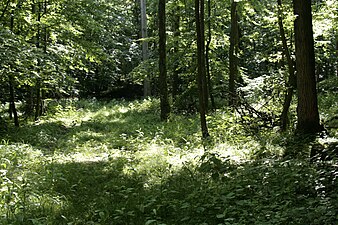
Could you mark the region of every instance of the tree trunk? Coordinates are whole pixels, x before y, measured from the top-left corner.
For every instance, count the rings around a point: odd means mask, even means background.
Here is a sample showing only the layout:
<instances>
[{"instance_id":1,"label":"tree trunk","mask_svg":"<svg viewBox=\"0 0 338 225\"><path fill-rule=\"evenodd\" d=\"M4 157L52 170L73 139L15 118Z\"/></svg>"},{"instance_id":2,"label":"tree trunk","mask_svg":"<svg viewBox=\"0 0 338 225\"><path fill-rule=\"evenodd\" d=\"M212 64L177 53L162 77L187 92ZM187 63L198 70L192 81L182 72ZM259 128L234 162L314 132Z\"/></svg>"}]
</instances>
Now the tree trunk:
<instances>
[{"instance_id":1,"label":"tree trunk","mask_svg":"<svg viewBox=\"0 0 338 225\"><path fill-rule=\"evenodd\" d=\"M207 5L208 3L208 38L206 46L206 56L205 54L206 62L206 66L207 82L208 90L210 98L212 108L215 109L216 109L216 107L214 99L212 92L212 86L211 77L209 53L210 53L210 45L212 40L211 27L211 0L208 0Z\"/></svg>"},{"instance_id":2,"label":"tree trunk","mask_svg":"<svg viewBox=\"0 0 338 225\"><path fill-rule=\"evenodd\" d=\"M229 60L229 104L230 106L234 106L238 103L236 103L237 99L237 89L236 85L238 78L238 65L239 67L238 59L239 37L239 30L238 19L237 4L238 3L233 0L232 0L231 5L231 24L230 39Z\"/></svg>"},{"instance_id":3,"label":"tree trunk","mask_svg":"<svg viewBox=\"0 0 338 225\"><path fill-rule=\"evenodd\" d=\"M33 116L34 114L34 88L30 86L27 86L27 91L26 89L27 94L26 99L26 104L24 109L26 117L27 116Z\"/></svg>"},{"instance_id":4,"label":"tree trunk","mask_svg":"<svg viewBox=\"0 0 338 225\"><path fill-rule=\"evenodd\" d=\"M12 120L13 119L13 115L12 104L9 104L8 112L9 114L9 120Z\"/></svg>"},{"instance_id":5,"label":"tree trunk","mask_svg":"<svg viewBox=\"0 0 338 225\"><path fill-rule=\"evenodd\" d=\"M200 7L199 13L199 17L200 37L201 35L200 44L200 48L201 46L200 53L200 61L199 65L201 66L202 76L201 75L202 85L202 89L204 104L206 113L208 110L208 104L209 94L206 72L206 63L205 48L206 50L205 43L205 20L204 16L205 6L204 0L200 0L199 8Z\"/></svg>"},{"instance_id":6,"label":"tree trunk","mask_svg":"<svg viewBox=\"0 0 338 225\"><path fill-rule=\"evenodd\" d=\"M336 62L337 60L336 65L336 75L338 78L338 35L336 35L336 55L337 59Z\"/></svg>"},{"instance_id":7,"label":"tree trunk","mask_svg":"<svg viewBox=\"0 0 338 225\"><path fill-rule=\"evenodd\" d=\"M41 82L40 78L37 78L36 80L36 84L35 88L36 90L36 94L35 116L35 120L36 122L41 115L41 101L42 103L41 96ZM41 24L40 26L41 18L41 2L38 2L37 19L38 25L36 37L36 47L39 48L40 48L41 42ZM40 73L41 61L41 59L38 59L38 73ZM35 12L35 6L33 9L33 12Z\"/></svg>"},{"instance_id":8,"label":"tree trunk","mask_svg":"<svg viewBox=\"0 0 338 225\"><path fill-rule=\"evenodd\" d=\"M149 58L148 51L148 42L149 41L145 40L148 36L147 31L147 24L146 5L146 0L140 0L141 6L141 27L142 45L142 57L143 61L149 60L147 59ZM151 86L150 79L148 74L146 74L144 81L144 97L147 97L151 95Z\"/></svg>"},{"instance_id":9,"label":"tree trunk","mask_svg":"<svg viewBox=\"0 0 338 225\"><path fill-rule=\"evenodd\" d=\"M37 121L41 115L41 82L42 81L38 80L36 86L36 97L35 114L35 121Z\"/></svg>"},{"instance_id":10,"label":"tree trunk","mask_svg":"<svg viewBox=\"0 0 338 225\"><path fill-rule=\"evenodd\" d=\"M46 25L44 25L43 31L44 29L43 44L44 42L43 50L45 54L47 54L48 40L48 30ZM44 15L48 14L47 13L47 8L48 4L47 0L44 0L44 7L43 12L44 10Z\"/></svg>"},{"instance_id":11,"label":"tree trunk","mask_svg":"<svg viewBox=\"0 0 338 225\"><path fill-rule=\"evenodd\" d=\"M298 101L297 113L298 117L297 132L313 134L324 129L320 124L317 99L315 65L314 42L312 25L311 0L293 0L294 12L296 17L294 25L295 33L296 61L297 79Z\"/></svg>"},{"instance_id":12,"label":"tree trunk","mask_svg":"<svg viewBox=\"0 0 338 225\"><path fill-rule=\"evenodd\" d=\"M277 0L278 8L278 25L279 23L280 36L282 41L284 54L287 60L289 76L288 77L288 81L286 82L286 86L287 88L284 101L283 108L280 118L281 122L281 130L284 131L286 130L289 123L289 121L288 114L292 99L296 84L296 79L295 72L294 63L291 57L288 45L287 46L286 36L283 24L282 4L281 0Z\"/></svg>"},{"instance_id":13,"label":"tree trunk","mask_svg":"<svg viewBox=\"0 0 338 225\"><path fill-rule=\"evenodd\" d=\"M135 33L135 38L138 39L142 38L141 37L141 22L139 17L141 13L140 8L140 1L138 0L133 0L133 7L132 11L133 15L133 25L134 25L136 30L138 31L136 35Z\"/></svg>"},{"instance_id":14,"label":"tree trunk","mask_svg":"<svg viewBox=\"0 0 338 225\"><path fill-rule=\"evenodd\" d=\"M9 86L10 98L9 115L10 119L13 119L14 117L14 125L17 127L19 127L19 121L17 112L15 104L15 97L14 82L14 78L13 74L11 74L8 76L9 80ZM10 29L13 33L14 31L14 11L13 9L11 14L10 21Z\"/></svg>"},{"instance_id":15,"label":"tree trunk","mask_svg":"<svg viewBox=\"0 0 338 225\"><path fill-rule=\"evenodd\" d=\"M19 125L19 121L17 112L15 104L15 98L14 83L14 79L12 75L10 75L9 78L10 100L10 110L14 117L14 123L16 127L17 127L21 126Z\"/></svg>"},{"instance_id":16,"label":"tree trunk","mask_svg":"<svg viewBox=\"0 0 338 225\"><path fill-rule=\"evenodd\" d=\"M159 69L160 73L159 76L160 96L161 118L162 121L166 121L168 119L170 112L170 106L168 96L167 79L166 58L166 17L165 19L166 14L165 12L166 0L159 0L158 7L159 30Z\"/></svg>"},{"instance_id":17,"label":"tree trunk","mask_svg":"<svg viewBox=\"0 0 338 225\"><path fill-rule=\"evenodd\" d=\"M198 65L197 82L199 94L199 104L200 118L202 133L202 138L208 138L209 134L206 121L207 101L205 93L207 93L206 86L206 76L205 59L205 55L204 53L205 49L204 26L204 0L195 0L195 12L196 22L197 44L197 53Z\"/></svg>"},{"instance_id":18,"label":"tree trunk","mask_svg":"<svg viewBox=\"0 0 338 225\"><path fill-rule=\"evenodd\" d=\"M172 95L173 101L175 101L179 91L179 60L177 56L174 63L174 65L172 79ZM180 25L180 18L179 13L177 13L174 15L173 28L173 34L175 42L173 49L174 53L174 55L177 55L179 52L179 45L180 29L179 31ZM178 12L180 11L180 6L178 5L176 9L177 11Z\"/></svg>"}]
</instances>

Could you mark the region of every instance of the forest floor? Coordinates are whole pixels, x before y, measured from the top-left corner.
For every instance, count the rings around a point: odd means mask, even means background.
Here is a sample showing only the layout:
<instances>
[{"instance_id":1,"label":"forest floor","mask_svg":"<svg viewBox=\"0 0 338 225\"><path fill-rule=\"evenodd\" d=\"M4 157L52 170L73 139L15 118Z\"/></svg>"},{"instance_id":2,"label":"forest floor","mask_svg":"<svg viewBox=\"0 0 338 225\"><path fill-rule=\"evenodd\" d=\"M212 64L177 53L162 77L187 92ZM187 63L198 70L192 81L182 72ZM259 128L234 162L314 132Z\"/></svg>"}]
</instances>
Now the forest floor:
<instances>
[{"instance_id":1,"label":"forest floor","mask_svg":"<svg viewBox=\"0 0 338 225\"><path fill-rule=\"evenodd\" d=\"M201 142L198 116L194 115L173 115L168 122L160 122L159 117L159 104L157 100L99 102L95 101L68 101L61 102L50 102L46 116L37 122L29 122L20 128L9 127L8 132L2 134L0 149L0 224L33 224L70 225L95 224L162 225L185 224L189 225L242 224L296 224L313 225L338 224L338 165L335 159L309 161L310 148L315 142L325 144L337 142L337 129L330 130L331 137L311 137L296 136L292 133L281 134L275 130L242 125L234 113L224 110L220 110L210 114L208 121L211 138Z\"/></svg>"}]
</instances>

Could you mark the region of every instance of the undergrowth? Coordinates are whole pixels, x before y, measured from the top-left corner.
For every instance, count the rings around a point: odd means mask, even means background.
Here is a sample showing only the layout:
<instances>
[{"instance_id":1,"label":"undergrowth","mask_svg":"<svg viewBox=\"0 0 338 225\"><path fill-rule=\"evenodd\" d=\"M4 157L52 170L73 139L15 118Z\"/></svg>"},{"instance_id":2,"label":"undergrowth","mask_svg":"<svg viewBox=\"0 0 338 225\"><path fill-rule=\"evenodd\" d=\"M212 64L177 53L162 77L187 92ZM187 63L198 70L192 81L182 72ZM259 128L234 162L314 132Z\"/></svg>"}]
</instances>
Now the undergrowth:
<instances>
[{"instance_id":1,"label":"undergrowth","mask_svg":"<svg viewBox=\"0 0 338 225\"><path fill-rule=\"evenodd\" d=\"M323 161L309 160L311 143L303 137L296 137L291 133L281 134L273 130L252 130L238 122L236 115L230 111L220 110L209 115L208 120L212 138L202 142L200 138L199 121L197 115L183 116L173 114L168 122L160 122L159 117L159 101L150 99L139 101L113 101L109 102L66 100L49 103L47 115L37 122L30 122L20 128L8 127L8 132L3 136L0 148L0 224L52 224L78 225L83 224L146 225L197 224L205 225L222 224L338 224L338 203L337 182L338 170L336 160Z\"/></svg>"}]
</instances>

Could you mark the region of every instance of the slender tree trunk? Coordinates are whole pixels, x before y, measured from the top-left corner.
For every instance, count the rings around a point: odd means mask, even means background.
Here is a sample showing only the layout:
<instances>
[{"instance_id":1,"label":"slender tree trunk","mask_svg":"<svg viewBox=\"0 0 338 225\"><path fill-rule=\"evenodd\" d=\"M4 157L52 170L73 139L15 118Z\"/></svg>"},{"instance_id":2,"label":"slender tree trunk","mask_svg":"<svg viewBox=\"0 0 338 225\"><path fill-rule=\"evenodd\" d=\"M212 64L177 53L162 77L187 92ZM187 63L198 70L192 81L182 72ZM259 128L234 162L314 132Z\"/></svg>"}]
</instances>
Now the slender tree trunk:
<instances>
[{"instance_id":1,"label":"slender tree trunk","mask_svg":"<svg viewBox=\"0 0 338 225\"><path fill-rule=\"evenodd\" d=\"M143 61L144 61L148 60L149 56L148 51L148 42L149 41L145 40L148 36L147 31L147 24L146 5L146 0L140 0L141 6L141 27L142 45L142 57ZM146 74L144 81L144 97L147 97L151 95L151 86L150 79L148 74Z\"/></svg>"},{"instance_id":2,"label":"slender tree trunk","mask_svg":"<svg viewBox=\"0 0 338 225\"><path fill-rule=\"evenodd\" d=\"M9 114L9 119L12 120L13 120L13 115L12 104L9 104L8 112Z\"/></svg>"},{"instance_id":3,"label":"slender tree trunk","mask_svg":"<svg viewBox=\"0 0 338 225\"><path fill-rule=\"evenodd\" d=\"M230 93L229 100L229 104L230 106L234 106L238 103L236 103L237 99L237 89L236 85L238 78L239 73L238 70L238 64L239 66L238 59L239 37L238 13L237 10L237 2L234 0L232 0L231 5L231 24L230 39L229 60L229 95Z\"/></svg>"},{"instance_id":4,"label":"slender tree trunk","mask_svg":"<svg viewBox=\"0 0 338 225\"><path fill-rule=\"evenodd\" d=\"M174 64L172 80L172 95L173 101L175 101L178 94L179 84L179 59L180 58L176 57ZM179 13L177 13L174 15L173 28L173 34L175 42L173 50L174 51L174 55L178 55L179 51L179 45L180 29L179 31L180 25L180 18ZM180 11L180 6L178 5L176 9L177 11L178 12Z\"/></svg>"},{"instance_id":5,"label":"slender tree trunk","mask_svg":"<svg viewBox=\"0 0 338 225\"><path fill-rule=\"evenodd\" d=\"M336 55L337 59L336 66L336 75L338 78L338 35L336 35Z\"/></svg>"},{"instance_id":6,"label":"slender tree trunk","mask_svg":"<svg viewBox=\"0 0 338 225\"><path fill-rule=\"evenodd\" d=\"M317 97L316 83L315 64L314 43L312 23L311 0L293 0L294 12L296 17L294 25L295 33L296 61L297 79L298 101L297 113L298 115L297 131L311 134L322 130L323 128L320 124L318 108Z\"/></svg>"},{"instance_id":7,"label":"slender tree trunk","mask_svg":"<svg viewBox=\"0 0 338 225\"><path fill-rule=\"evenodd\" d=\"M141 0L141 37L144 39L148 37L147 29L147 25L146 4L146 0ZM143 40L142 43L142 56L143 60L147 60L148 58L148 41Z\"/></svg>"},{"instance_id":8,"label":"slender tree trunk","mask_svg":"<svg viewBox=\"0 0 338 225\"><path fill-rule=\"evenodd\" d=\"M167 79L166 58L166 20L165 16L166 16L165 8L166 4L166 0L159 0L158 8L159 30L159 69L160 73L159 76L160 96L161 116L161 120L165 122L168 118L170 113L170 106L168 96Z\"/></svg>"},{"instance_id":9,"label":"slender tree trunk","mask_svg":"<svg viewBox=\"0 0 338 225\"><path fill-rule=\"evenodd\" d=\"M215 103L212 90L213 89L212 86L211 75L209 53L210 55L210 45L212 40L211 27L211 0L208 0L207 4L208 6L208 38L206 46L206 56L205 54L206 60L206 66L207 82L208 90L210 98L212 108L215 109L216 109Z\"/></svg>"},{"instance_id":10,"label":"slender tree trunk","mask_svg":"<svg viewBox=\"0 0 338 225\"><path fill-rule=\"evenodd\" d=\"M31 86L27 86L28 91L27 89L26 103L25 110L24 110L26 115L29 116L35 115L34 114L34 90Z\"/></svg>"},{"instance_id":11,"label":"slender tree trunk","mask_svg":"<svg viewBox=\"0 0 338 225\"><path fill-rule=\"evenodd\" d=\"M200 53L200 59L201 63L199 65L201 66L202 76L201 75L202 83L202 92L204 96L203 98L206 112L208 111L208 106L209 94L207 78L206 69L206 63L205 48L206 50L205 43L205 18L204 14L205 10L205 5L204 0L200 0L199 20L200 34L201 37L200 42L200 48L201 46Z\"/></svg>"},{"instance_id":12,"label":"slender tree trunk","mask_svg":"<svg viewBox=\"0 0 338 225\"><path fill-rule=\"evenodd\" d=\"M14 34L14 10L11 11L10 24L10 29Z\"/></svg>"},{"instance_id":13,"label":"slender tree trunk","mask_svg":"<svg viewBox=\"0 0 338 225\"><path fill-rule=\"evenodd\" d=\"M8 111L9 113L9 119L12 120L13 118L13 107L12 109L13 104L11 103L12 101L12 95L14 96L13 79L12 76L9 76L9 81L10 97L10 102ZM10 21L10 28L13 33L14 27L14 14L13 9L11 14ZM13 101L14 103L14 98L13 96ZM12 91L13 93L11 93ZM14 104L15 106L15 103Z\"/></svg>"},{"instance_id":14,"label":"slender tree trunk","mask_svg":"<svg viewBox=\"0 0 338 225\"><path fill-rule=\"evenodd\" d=\"M285 31L283 24L282 5L282 4L281 0L277 0L278 8L278 21L280 33L280 36L282 41L284 54L287 60L289 76L288 75L288 80L286 86L287 88L284 101L283 108L280 118L281 122L281 130L284 131L286 130L289 123L289 121L288 114L291 103L295 88L296 84L296 79L295 72L294 63L291 57L289 49L287 43Z\"/></svg>"},{"instance_id":15,"label":"slender tree trunk","mask_svg":"<svg viewBox=\"0 0 338 225\"><path fill-rule=\"evenodd\" d=\"M13 74L11 74L8 76L9 80L8 79L9 84L10 100L9 105L10 103L9 110L9 115L10 119L13 119L14 117L14 125L17 127L19 127L19 121L17 112L15 102L15 97L14 82L14 78ZM11 14L10 21L10 28L13 33L14 31L14 11L13 9Z\"/></svg>"},{"instance_id":16,"label":"slender tree trunk","mask_svg":"<svg viewBox=\"0 0 338 225\"><path fill-rule=\"evenodd\" d=\"M39 112L39 116L42 116L44 113L44 100L46 96L45 95L45 90L41 88L42 81L39 81L40 91L40 101L39 105L40 107ZM46 26L47 25L44 25L43 30L43 51L45 55L47 55L48 41L48 30ZM43 10L43 14L46 15L47 13L48 0L44 0ZM40 4L42 4L41 2Z\"/></svg>"},{"instance_id":17,"label":"slender tree trunk","mask_svg":"<svg viewBox=\"0 0 338 225\"><path fill-rule=\"evenodd\" d=\"M140 18L139 18L141 14L140 7L140 0L133 0L133 5L134 3L132 12L133 14L133 25L134 25L136 30L138 31L135 35L136 40L141 38L141 22Z\"/></svg>"},{"instance_id":18,"label":"slender tree trunk","mask_svg":"<svg viewBox=\"0 0 338 225\"><path fill-rule=\"evenodd\" d=\"M35 90L36 90L35 115L35 121L39 120L38 119L41 115L41 82L40 78L37 78L36 81ZM39 48L40 48L41 44L41 24L40 26L41 18L41 2L37 2L38 6L37 12L35 7L33 8L33 12L37 13L37 19L38 24L37 26L36 43L36 47ZM42 60L38 59L38 73L40 73L41 61ZM34 2L33 3L35 6Z\"/></svg>"},{"instance_id":19,"label":"slender tree trunk","mask_svg":"<svg viewBox=\"0 0 338 225\"><path fill-rule=\"evenodd\" d=\"M45 55L46 53L47 55L48 39L48 33L47 28L45 25L41 26L40 24L42 16L47 14L47 4L48 4L47 0L42 1L44 2L39 1L37 4L38 4L37 17L38 25L38 29L36 37L36 47L38 48L42 48ZM38 120L40 116L42 116L44 109L43 102L44 96L44 92L42 89L43 80L41 78L37 78L36 80L36 84L35 89L36 93L35 98L36 96L35 113L35 120ZM38 71L40 74L41 70L40 69L41 65L41 61L39 58L38 63ZM35 8L34 11L36 11Z\"/></svg>"},{"instance_id":20,"label":"slender tree trunk","mask_svg":"<svg viewBox=\"0 0 338 225\"><path fill-rule=\"evenodd\" d=\"M47 54L48 40L48 30L46 25L44 25L43 30L44 30L43 43L44 44L43 49L44 53ZM47 0L44 0L44 6L43 11L45 16L47 13L47 8L48 4Z\"/></svg>"},{"instance_id":21,"label":"slender tree trunk","mask_svg":"<svg viewBox=\"0 0 338 225\"><path fill-rule=\"evenodd\" d=\"M208 81L207 76L206 65L205 48L206 50L205 43L205 29L204 10L205 7L204 0L200 0L200 19L201 39L201 58L202 78L202 89L204 97L203 98L205 107L205 111L208 112L209 106L209 96Z\"/></svg>"},{"instance_id":22,"label":"slender tree trunk","mask_svg":"<svg viewBox=\"0 0 338 225\"><path fill-rule=\"evenodd\" d=\"M199 104L200 118L202 133L202 138L208 138L209 134L207 126L206 117L207 106L206 103L207 101L205 93L207 92L206 87L206 76L205 61L205 57L204 50L205 52L204 25L204 0L195 0L195 14L196 22L197 44L197 50L198 66L197 81L199 93Z\"/></svg>"},{"instance_id":23,"label":"slender tree trunk","mask_svg":"<svg viewBox=\"0 0 338 225\"><path fill-rule=\"evenodd\" d=\"M41 82L38 78L36 85L36 97L35 114L35 121L37 121L41 115Z\"/></svg>"},{"instance_id":24,"label":"slender tree trunk","mask_svg":"<svg viewBox=\"0 0 338 225\"><path fill-rule=\"evenodd\" d=\"M19 125L19 121L17 112L15 104L15 98L14 83L14 79L12 75L9 75L9 81L10 97L10 105L11 113L13 114L14 118L14 123L16 127L17 127L21 126Z\"/></svg>"}]
</instances>

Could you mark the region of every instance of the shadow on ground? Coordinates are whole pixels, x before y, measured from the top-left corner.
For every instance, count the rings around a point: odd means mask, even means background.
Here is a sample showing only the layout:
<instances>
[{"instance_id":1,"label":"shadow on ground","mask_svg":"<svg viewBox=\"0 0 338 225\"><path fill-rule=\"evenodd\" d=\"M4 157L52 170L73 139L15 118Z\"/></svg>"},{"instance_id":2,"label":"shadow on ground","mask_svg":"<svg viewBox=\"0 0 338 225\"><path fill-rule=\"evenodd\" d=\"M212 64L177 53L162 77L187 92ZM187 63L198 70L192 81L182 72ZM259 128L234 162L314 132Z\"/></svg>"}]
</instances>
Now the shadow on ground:
<instances>
[{"instance_id":1,"label":"shadow on ground","mask_svg":"<svg viewBox=\"0 0 338 225\"><path fill-rule=\"evenodd\" d=\"M305 163L288 161L282 162L273 162L269 161L244 164L238 168L225 165L227 175L222 174L216 179L207 171L192 171L191 168L185 167L178 171L164 174L160 183L148 185L149 178L136 172L125 173L129 163L123 157L105 162L74 162L51 165L60 177L56 177L53 190L67 199L67 206L60 214L58 224L148 224L210 224L225 224L229 223L250 224L335 224L338 220L337 215L338 197L334 190L337 185L337 180L328 179L328 174L324 175L323 171L317 170Z\"/></svg>"},{"instance_id":2,"label":"shadow on ground","mask_svg":"<svg viewBox=\"0 0 338 225\"><path fill-rule=\"evenodd\" d=\"M128 175L124 171L128 162L123 157L106 162L72 162L61 164L54 164L50 165L54 171L58 174L53 185L53 191L66 199L67 206L60 214L57 224L91 224L138 224L134 222L144 220L140 214L140 205L144 198L144 179L141 175L136 176L132 174Z\"/></svg>"}]
</instances>

